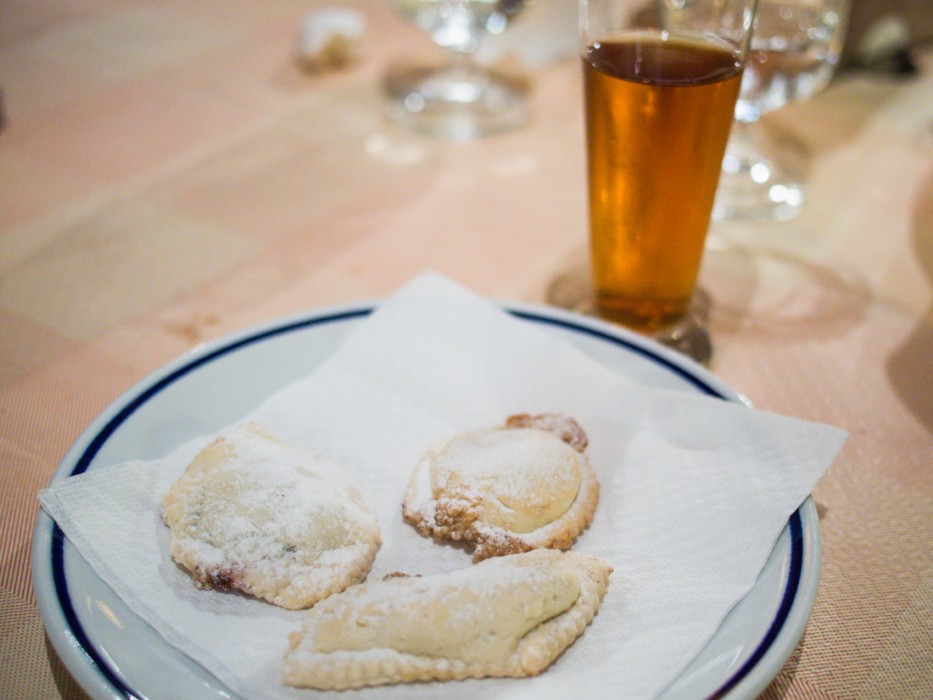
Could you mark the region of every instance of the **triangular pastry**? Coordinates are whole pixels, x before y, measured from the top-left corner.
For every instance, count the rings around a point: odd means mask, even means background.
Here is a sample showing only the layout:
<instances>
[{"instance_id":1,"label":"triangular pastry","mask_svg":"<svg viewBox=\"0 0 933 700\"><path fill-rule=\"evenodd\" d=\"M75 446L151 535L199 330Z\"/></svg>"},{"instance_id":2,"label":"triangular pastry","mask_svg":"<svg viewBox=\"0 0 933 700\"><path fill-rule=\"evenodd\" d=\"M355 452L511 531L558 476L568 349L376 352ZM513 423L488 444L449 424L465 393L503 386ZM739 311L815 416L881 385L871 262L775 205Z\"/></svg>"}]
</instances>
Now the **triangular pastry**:
<instances>
[{"instance_id":1,"label":"triangular pastry","mask_svg":"<svg viewBox=\"0 0 933 700\"><path fill-rule=\"evenodd\" d=\"M596 557L554 550L541 550L494 558L455 572L419 577L388 577L381 581L363 583L318 603L309 611L300 631L290 635L291 648L286 652L282 680L289 685L327 690L426 680L532 676L544 671L585 629L597 611L608 584L611 566Z\"/></svg>"},{"instance_id":2,"label":"triangular pastry","mask_svg":"<svg viewBox=\"0 0 933 700\"><path fill-rule=\"evenodd\" d=\"M170 553L173 559L189 571L198 587L239 591L290 609L304 608L366 577L381 542L378 523L355 492L342 487L333 477L341 468L321 457L302 453L283 444L255 423L231 430L202 449L162 500L162 518L171 531Z\"/></svg>"},{"instance_id":3,"label":"triangular pastry","mask_svg":"<svg viewBox=\"0 0 933 700\"><path fill-rule=\"evenodd\" d=\"M418 462L409 483L403 505L403 518L421 533L439 540L461 541L474 547L473 560L542 548L566 549L591 522L599 496L599 482L586 457L587 437L582 428L571 418L558 414L522 415L510 417L504 426L468 432L451 437L428 451Z\"/></svg>"}]
</instances>

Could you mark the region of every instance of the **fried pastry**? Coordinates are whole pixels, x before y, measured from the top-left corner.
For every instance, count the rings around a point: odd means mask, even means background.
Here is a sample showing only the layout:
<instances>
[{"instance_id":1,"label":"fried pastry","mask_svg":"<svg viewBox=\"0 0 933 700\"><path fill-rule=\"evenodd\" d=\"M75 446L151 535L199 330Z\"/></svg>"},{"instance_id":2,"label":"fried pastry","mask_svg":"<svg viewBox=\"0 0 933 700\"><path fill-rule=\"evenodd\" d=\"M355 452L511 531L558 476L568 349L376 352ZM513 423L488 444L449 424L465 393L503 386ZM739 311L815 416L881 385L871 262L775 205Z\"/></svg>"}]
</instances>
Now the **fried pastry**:
<instances>
[{"instance_id":1,"label":"fried pastry","mask_svg":"<svg viewBox=\"0 0 933 700\"><path fill-rule=\"evenodd\" d=\"M444 441L427 452L418 462L408 485L403 505L403 518L422 534L440 540L459 541L474 546L473 560L543 548L566 549L591 522L599 496L599 483L584 452L588 442L585 432L572 418L558 414L522 415L510 417L505 426L460 434Z\"/></svg>"},{"instance_id":2,"label":"fried pastry","mask_svg":"<svg viewBox=\"0 0 933 700\"><path fill-rule=\"evenodd\" d=\"M353 587L320 603L309 611L300 631L291 634L283 668L284 684L326 690L418 681L492 677L516 677L536 675L546 669L585 629L595 615L606 590L612 568L601 559L571 552L541 550L494 558L455 572L411 578L395 576Z\"/></svg>"},{"instance_id":3,"label":"fried pastry","mask_svg":"<svg viewBox=\"0 0 933 700\"><path fill-rule=\"evenodd\" d=\"M290 609L304 608L366 577L381 542L378 524L356 493L338 484L331 475L341 467L320 457L304 454L279 442L256 423L232 430L203 448L163 498L162 518L171 531L170 553L173 559L189 571L197 587L239 591Z\"/></svg>"}]
</instances>

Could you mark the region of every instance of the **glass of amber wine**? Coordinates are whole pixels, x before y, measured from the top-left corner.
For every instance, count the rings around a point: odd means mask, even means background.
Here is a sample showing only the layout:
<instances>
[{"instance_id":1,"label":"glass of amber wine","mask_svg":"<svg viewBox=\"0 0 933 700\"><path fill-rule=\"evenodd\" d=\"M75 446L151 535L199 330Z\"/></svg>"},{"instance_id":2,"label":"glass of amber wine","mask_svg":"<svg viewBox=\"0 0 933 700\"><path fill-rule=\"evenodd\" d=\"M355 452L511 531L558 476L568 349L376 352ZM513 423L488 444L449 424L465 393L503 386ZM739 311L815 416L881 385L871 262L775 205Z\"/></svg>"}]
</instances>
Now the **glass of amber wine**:
<instances>
[{"instance_id":1,"label":"glass of amber wine","mask_svg":"<svg viewBox=\"0 0 933 700\"><path fill-rule=\"evenodd\" d=\"M757 0L580 0L581 55L583 60L589 208L590 280L559 279L551 289L551 302L594 314L651 336L703 362L709 362L712 347L702 317L690 309L748 47Z\"/></svg>"}]
</instances>

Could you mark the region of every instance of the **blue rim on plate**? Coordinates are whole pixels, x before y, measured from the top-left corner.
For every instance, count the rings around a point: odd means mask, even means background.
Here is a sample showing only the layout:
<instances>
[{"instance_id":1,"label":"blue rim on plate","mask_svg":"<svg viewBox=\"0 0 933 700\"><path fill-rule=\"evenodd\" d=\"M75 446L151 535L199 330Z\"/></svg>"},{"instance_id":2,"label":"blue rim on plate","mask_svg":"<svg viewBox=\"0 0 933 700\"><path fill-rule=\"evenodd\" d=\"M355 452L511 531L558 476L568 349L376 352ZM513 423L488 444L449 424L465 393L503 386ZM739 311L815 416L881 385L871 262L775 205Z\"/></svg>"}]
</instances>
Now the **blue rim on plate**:
<instances>
[{"instance_id":1,"label":"blue rim on plate","mask_svg":"<svg viewBox=\"0 0 933 700\"><path fill-rule=\"evenodd\" d=\"M241 349L286 334L316 326L359 319L373 313L374 305L364 305L337 312L305 317L235 337L194 356L163 376L139 385L105 424L91 436L70 471L60 476L72 476L85 472L103 447L121 425L141 407L162 391L197 369ZM588 319L586 325L574 319L572 314L555 315L523 306L506 305L504 309L514 317L532 323L558 327L563 330L581 334L621 347L683 380L705 395L725 400L731 399L687 362L648 342L627 338L624 332L603 330ZM65 569L65 535L53 521L47 556L57 604L68 627L65 631L85 662L112 687L115 696L133 699L145 697L127 684L126 680L107 663L82 625L69 592ZM744 681L772 647L787 623L799 591L804 568L805 546L801 512L798 508L788 520L790 544L787 576L778 606L766 632L745 662L708 697L723 698ZM34 562L42 556L43 552L34 552Z\"/></svg>"}]
</instances>

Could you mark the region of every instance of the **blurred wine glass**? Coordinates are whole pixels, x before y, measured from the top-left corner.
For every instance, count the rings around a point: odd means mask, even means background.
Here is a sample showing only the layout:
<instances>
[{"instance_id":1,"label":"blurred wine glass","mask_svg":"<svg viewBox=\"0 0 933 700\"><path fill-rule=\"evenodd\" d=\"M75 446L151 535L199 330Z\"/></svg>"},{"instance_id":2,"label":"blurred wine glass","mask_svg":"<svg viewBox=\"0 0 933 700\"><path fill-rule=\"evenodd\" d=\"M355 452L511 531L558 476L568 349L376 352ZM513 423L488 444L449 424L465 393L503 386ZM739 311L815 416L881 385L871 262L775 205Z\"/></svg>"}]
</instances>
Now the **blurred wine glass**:
<instances>
[{"instance_id":1,"label":"blurred wine glass","mask_svg":"<svg viewBox=\"0 0 933 700\"><path fill-rule=\"evenodd\" d=\"M721 177L713 212L713 219L789 220L799 214L805 199L802 148L786 134L776 135L759 122L761 116L792 101L805 100L825 88L833 76L841 53L851 0L759 0L749 54L735 111L736 120L723 162Z\"/></svg>"},{"instance_id":2,"label":"blurred wine glass","mask_svg":"<svg viewBox=\"0 0 933 700\"><path fill-rule=\"evenodd\" d=\"M440 63L421 63L405 61L390 67L385 77L385 87L389 100L389 114L398 121L416 130L456 139L467 139L515 128L528 122L527 82L519 77L477 64L473 57L486 35L501 33L529 0L392 0L401 14L429 33L435 43L446 51L446 60Z\"/></svg>"}]
</instances>

